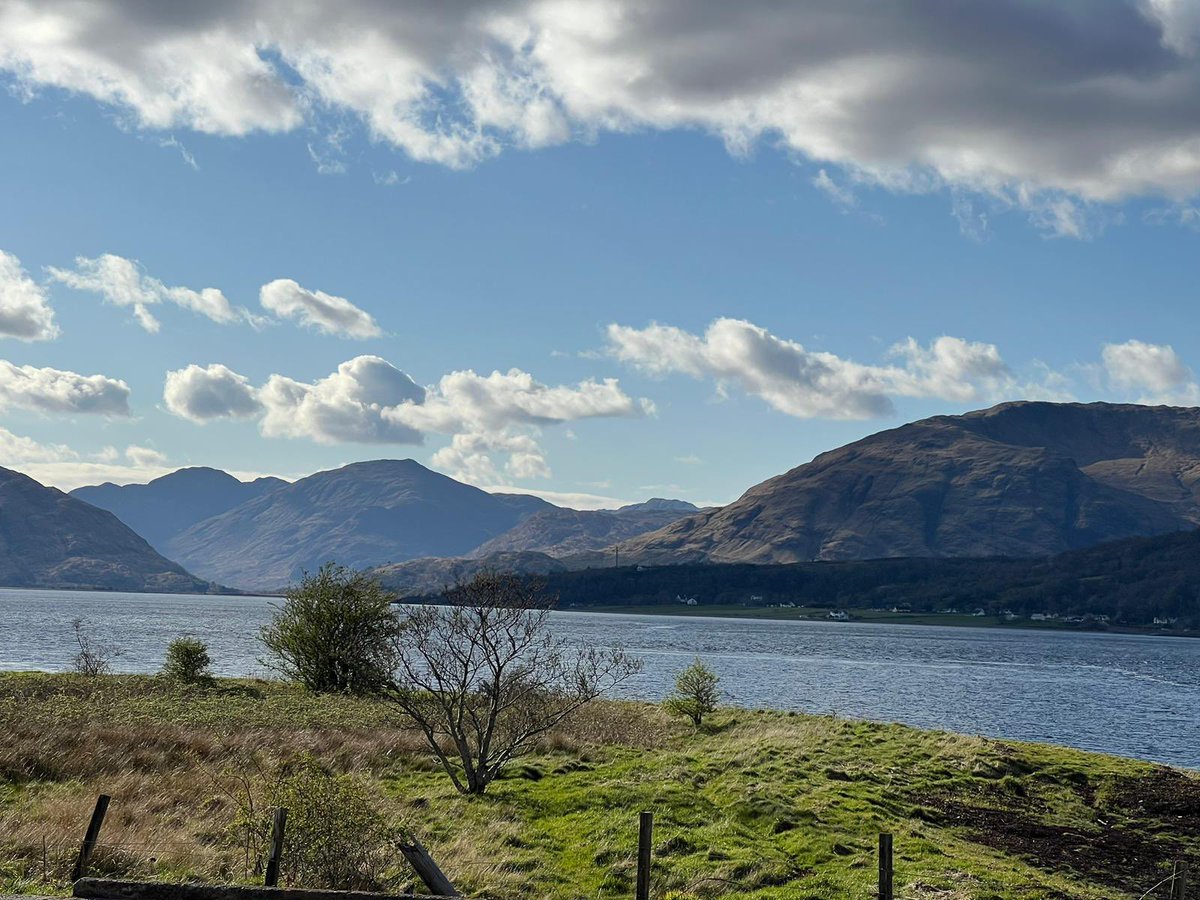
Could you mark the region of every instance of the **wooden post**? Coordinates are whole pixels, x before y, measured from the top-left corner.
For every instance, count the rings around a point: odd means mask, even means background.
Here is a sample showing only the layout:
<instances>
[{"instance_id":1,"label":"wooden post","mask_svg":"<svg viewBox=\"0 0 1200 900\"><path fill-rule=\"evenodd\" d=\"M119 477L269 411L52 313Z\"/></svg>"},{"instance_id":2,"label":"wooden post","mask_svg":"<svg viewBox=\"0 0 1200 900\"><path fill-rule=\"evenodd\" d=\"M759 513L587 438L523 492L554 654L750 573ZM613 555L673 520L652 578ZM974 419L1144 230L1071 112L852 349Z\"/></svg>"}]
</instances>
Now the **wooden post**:
<instances>
[{"instance_id":1,"label":"wooden post","mask_svg":"<svg viewBox=\"0 0 1200 900\"><path fill-rule=\"evenodd\" d=\"M410 834L406 840L399 843L400 851L429 890L439 897L461 897L461 895L415 836Z\"/></svg>"},{"instance_id":2,"label":"wooden post","mask_svg":"<svg viewBox=\"0 0 1200 900\"><path fill-rule=\"evenodd\" d=\"M894 879L893 864L893 838L891 834L881 833L879 837L878 882L878 900L893 900L894 895L893 890Z\"/></svg>"},{"instance_id":3,"label":"wooden post","mask_svg":"<svg viewBox=\"0 0 1200 900\"><path fill-rule=\"evenodd\" d=\"M1187 896L1187 884L1188 866L1185 861L1176 861L1173 870L1170 896L1171 900L1186 900Z\"/></svg>"},{"instance_id":4,"label":"wooden post","mask_svg":"<svg viewBox=\"0 0 1200 900\"><path fill-rule=\"evenodd\" d=\"M78 857L71 876L71 882L76 881L86 875L91 857L97 842L101 827L111 798L104 794L98 796Z\"/></svg>"},{"instance_id":5,"label":"wooden post","mask_svg":"<svg viewBox=\"0 0 1200 900\"><path fill-rule=\"evenodd\" d=\"M266 887L278 887L279 869L283 852L286 822L288 810L282 807L275 810L273 815L271 841L266 867L264 883Z\"/></svg>"},{"instance_id":6,"label":"wooden post","mask_svg":"<svg viewBox=\"0 0 1200 900\"><path fill-rule=\"evenodd\" d=\"M639 828L636 889L636 900L649 900L650 889L651 850L653 826L653 816L651 812L645 811L639 814Z\"/></svg>"}]
</instances>

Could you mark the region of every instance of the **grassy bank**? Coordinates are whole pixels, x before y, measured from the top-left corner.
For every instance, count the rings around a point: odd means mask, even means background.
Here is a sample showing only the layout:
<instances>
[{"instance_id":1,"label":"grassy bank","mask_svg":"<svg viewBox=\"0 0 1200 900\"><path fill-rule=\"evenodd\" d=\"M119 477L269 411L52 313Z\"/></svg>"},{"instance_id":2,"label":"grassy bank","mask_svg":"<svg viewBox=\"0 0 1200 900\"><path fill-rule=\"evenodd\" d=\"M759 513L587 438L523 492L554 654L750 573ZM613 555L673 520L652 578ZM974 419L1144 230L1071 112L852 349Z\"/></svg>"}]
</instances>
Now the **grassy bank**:
<instances>
[{"instance_id":1,"label":"grassy bank","mask_svg":"<svg viewBox=\"0 0 1200 900\"><path fill-rule=\"evenodd\" d=\"M656 812L654 896L677 898L860 898L870 896L877 832L895 833L898 898L1136 898L1164 876L1168 860L1185 856L1200 865L1200 780L1162 767L1079 752L823 717L725 710L700 734L647 704L601 703L547 739L541 749L479 799L458 797L423 746L383 705L343 698L315 697L277 683L222 681L205 688L176 688L153 678L8 674L0 683L0 892L60 890L96 794L114 796L95 865L104 874L228 881L252 877L252 864L235 835L237 785L260 777L282 759L308 752L331 770L355 775L391 824L413 829L462 889L496 899L631 897L638 810ZM380 875L386 885L400 888L410 876L401 862Z\"/></svg>"}]
</instances>

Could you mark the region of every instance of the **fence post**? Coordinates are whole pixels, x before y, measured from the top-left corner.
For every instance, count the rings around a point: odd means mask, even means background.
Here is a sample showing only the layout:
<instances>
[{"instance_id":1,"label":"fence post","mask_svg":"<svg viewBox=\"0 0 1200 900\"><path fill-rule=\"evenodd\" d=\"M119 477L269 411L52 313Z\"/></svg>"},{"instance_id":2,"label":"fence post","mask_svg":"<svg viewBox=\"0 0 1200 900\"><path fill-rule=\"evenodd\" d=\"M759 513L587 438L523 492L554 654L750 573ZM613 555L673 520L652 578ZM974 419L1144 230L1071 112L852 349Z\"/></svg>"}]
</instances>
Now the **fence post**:
<instances>
[{"instance_id":1,"label":"fence post","mask_svg":"<svg viewBox=\"0 0 1200 900\"><path fill-rule=\"evenodd\" d=\"M87 872L91 856L97 843L100 830L111 798L107 795L98 795L98 797L77 858L71 877L72 882L76 881L85 876Z\"/></svg>"},{"instance_id":2,"label":"fence post","mask_svg":"<svg viewBox=\"0 0 1200 900\"><path fill-rule=\"evenodd\" d=\"M891 834L881 833L879 837L878 884L878 900L893 900L893 839Z\"/></svg>"},{"instance_id":3,"label":"fence post","mask_svg":"<svg viewBox=\"0 0 1200 900\"><path fill-rule=\"evenodd\" d=\"M273 815L271 841L266 867L264 884L268 887L278 887L279 869L283 851L286 822L288 810L281 807L276 808Z\"/></svg>"},{"instance_id":4,"label":"fence post","mask_svg":"<svg viewBox=\"0 0 1200 900\"><path fill-rule=\"evenodd\" d=\"M460 897L461 895L414 834L410 833L405 841L399 843L400 851L429 890L439 897Z\"/></svg>"},{"instance_id":5,"label":"fence post","mask_svg":"<svg viewBox=\"0 0 1200 900\"><path fill-rule=\"evenodd\" d=\"M1170 893L1171 900L1186 900L1187 896L1187 884L1188 866L1185 861L1180 860L1175 862L1172 875L1171 894Z\"/></svg>"},{"instance_id":6,"label":"fence post","mask_svg":"<svg viewBox=\"0 0 1200 900\"><path fill-rule=\"evenodd\" d=\"M650 889L651 850L653 827L653 814L647 810L639 814L639 828L636 891L636 900L649 900Z\"/></svg>"}]
</instances>

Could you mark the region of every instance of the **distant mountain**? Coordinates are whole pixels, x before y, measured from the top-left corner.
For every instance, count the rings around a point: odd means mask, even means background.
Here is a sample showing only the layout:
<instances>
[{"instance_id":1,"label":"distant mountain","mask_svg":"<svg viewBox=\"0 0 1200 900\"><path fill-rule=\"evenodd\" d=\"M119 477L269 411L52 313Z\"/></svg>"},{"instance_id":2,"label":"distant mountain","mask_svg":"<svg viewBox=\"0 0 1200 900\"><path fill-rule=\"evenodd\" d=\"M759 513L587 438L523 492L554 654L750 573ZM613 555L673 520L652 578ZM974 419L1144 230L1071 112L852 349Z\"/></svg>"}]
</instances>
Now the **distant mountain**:
<instances>
[{"instance_id":1,"label":"distant mountain","mask_svg":"<svg viewBox=\"0 0 1200 900\"><path fill-rule=\"evenodd\" d=\"M21 473L0 467L0 586L141 591L203 592L216 588L165 558L113 514L39 483Z\"/></svg>"},{"instance_id":2,"label":"distant mountain","mask_svg":"<svg viewBox=\"0 0 1200 900\"><path fill-rule=\"evenodd\" d=\"M1129 405L1016 402L958 416L938 416L866 437L753 487L731 505L686 517L621 546L622 558L647 564L708 561L764 563L904 557L1042 556L1122 538L1178 531L1200 525L1200 409Z\"/></svg>"},{"instance_id":3,"label":"distant mountain","mask_svg":"<svg viewBox=\"0 0 1200 900\"><path fill-rule=\"evenodd\" d=\"M361 569L423 557L462 557L483 543L513 527L536 510L554 508L543 500L523 495L493 495L434 472L411 460L376 460L322 472L275 489L195 525L168 541L169 554L193 570L220 582L247 589L270 590L288 585L304 570L314 570L328 560Z\"/></svg>"},{"instance_id":4,"label":"distant mountain","mask_svg":"<svg viewBox=\"0 0 1200 900\"><path fill-rule=\"evenodd\" d=\"M698 512L700 508L690 502L676 499L652 498L646 501L622 506L612 511L619 515L626 515L647 512L667 512L676 513L681 515Z\"/></svg>"},{"instance_id":5,"label":"distant mountain","mask_svg":"<svg viewBox=\"0 0 1200 900\"><path fill-rule=\"evenodd\" d=\"M243 482L220 470L204 467L193 467L179 470L144 484L117 485L112 483L76 488L70 495L111 512L161 552L165 552L170 540L198 522L222 513L287 483L279 478L265 477L249 482Z\"/></svg>"},{"instance_id":6,"label":"distant mountain","mask_svg":"<svg viewBox=\"0 0 1200 900\"><path fill-rule=\"evenodd\" d=\"M629 505L616 510L584 511L554 507L544 509L529 516L513 528L481 545L468 555L475 558L510 552L533 551L556 557L572 555L591 550L599 550L657 529L697 510L695 506L684 501L653 500L646 503Z\"/></svg>"}]
</instances>

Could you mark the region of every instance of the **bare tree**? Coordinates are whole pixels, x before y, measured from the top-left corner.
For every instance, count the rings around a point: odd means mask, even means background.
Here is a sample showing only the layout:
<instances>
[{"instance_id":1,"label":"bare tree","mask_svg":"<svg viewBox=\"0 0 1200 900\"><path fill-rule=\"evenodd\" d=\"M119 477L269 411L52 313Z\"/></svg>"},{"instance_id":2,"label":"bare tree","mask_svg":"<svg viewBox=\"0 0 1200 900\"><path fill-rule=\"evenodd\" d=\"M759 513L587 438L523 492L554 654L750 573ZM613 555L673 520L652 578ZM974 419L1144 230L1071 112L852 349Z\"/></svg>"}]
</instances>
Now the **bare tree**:
<instances>
[{"instance_id":1,"label":"bare tree","mask_svg":"<svg viewBox=\"0 0 1200 900\"><path fill-rule=\"evenodd\" d=\"M464 794L481 794L509 763L530 750L537 739L581 707L640 671L641 663L618 648L572 648L548 634L547 622L552 601L542 595L541 586L517 575L484 572L445 591L442 606L406 606L395 644L393 679L384 694L415 722L457 789Z\"/></svg>"},{"instance_id":2,"label":"bare tree","mask_svg":"<svg viewBox=\"0 0 1200 900\"><path fill-rule=\"evenodd\" d=\"M81 618L75 618L71 622L76 643L79 649L73 659L73 666L76 673L85 676L93 677L108 674L111 670L112 661L124 653L120 649L94 641L85 628L85 621Z\"/></svg>"}]
</instances>

